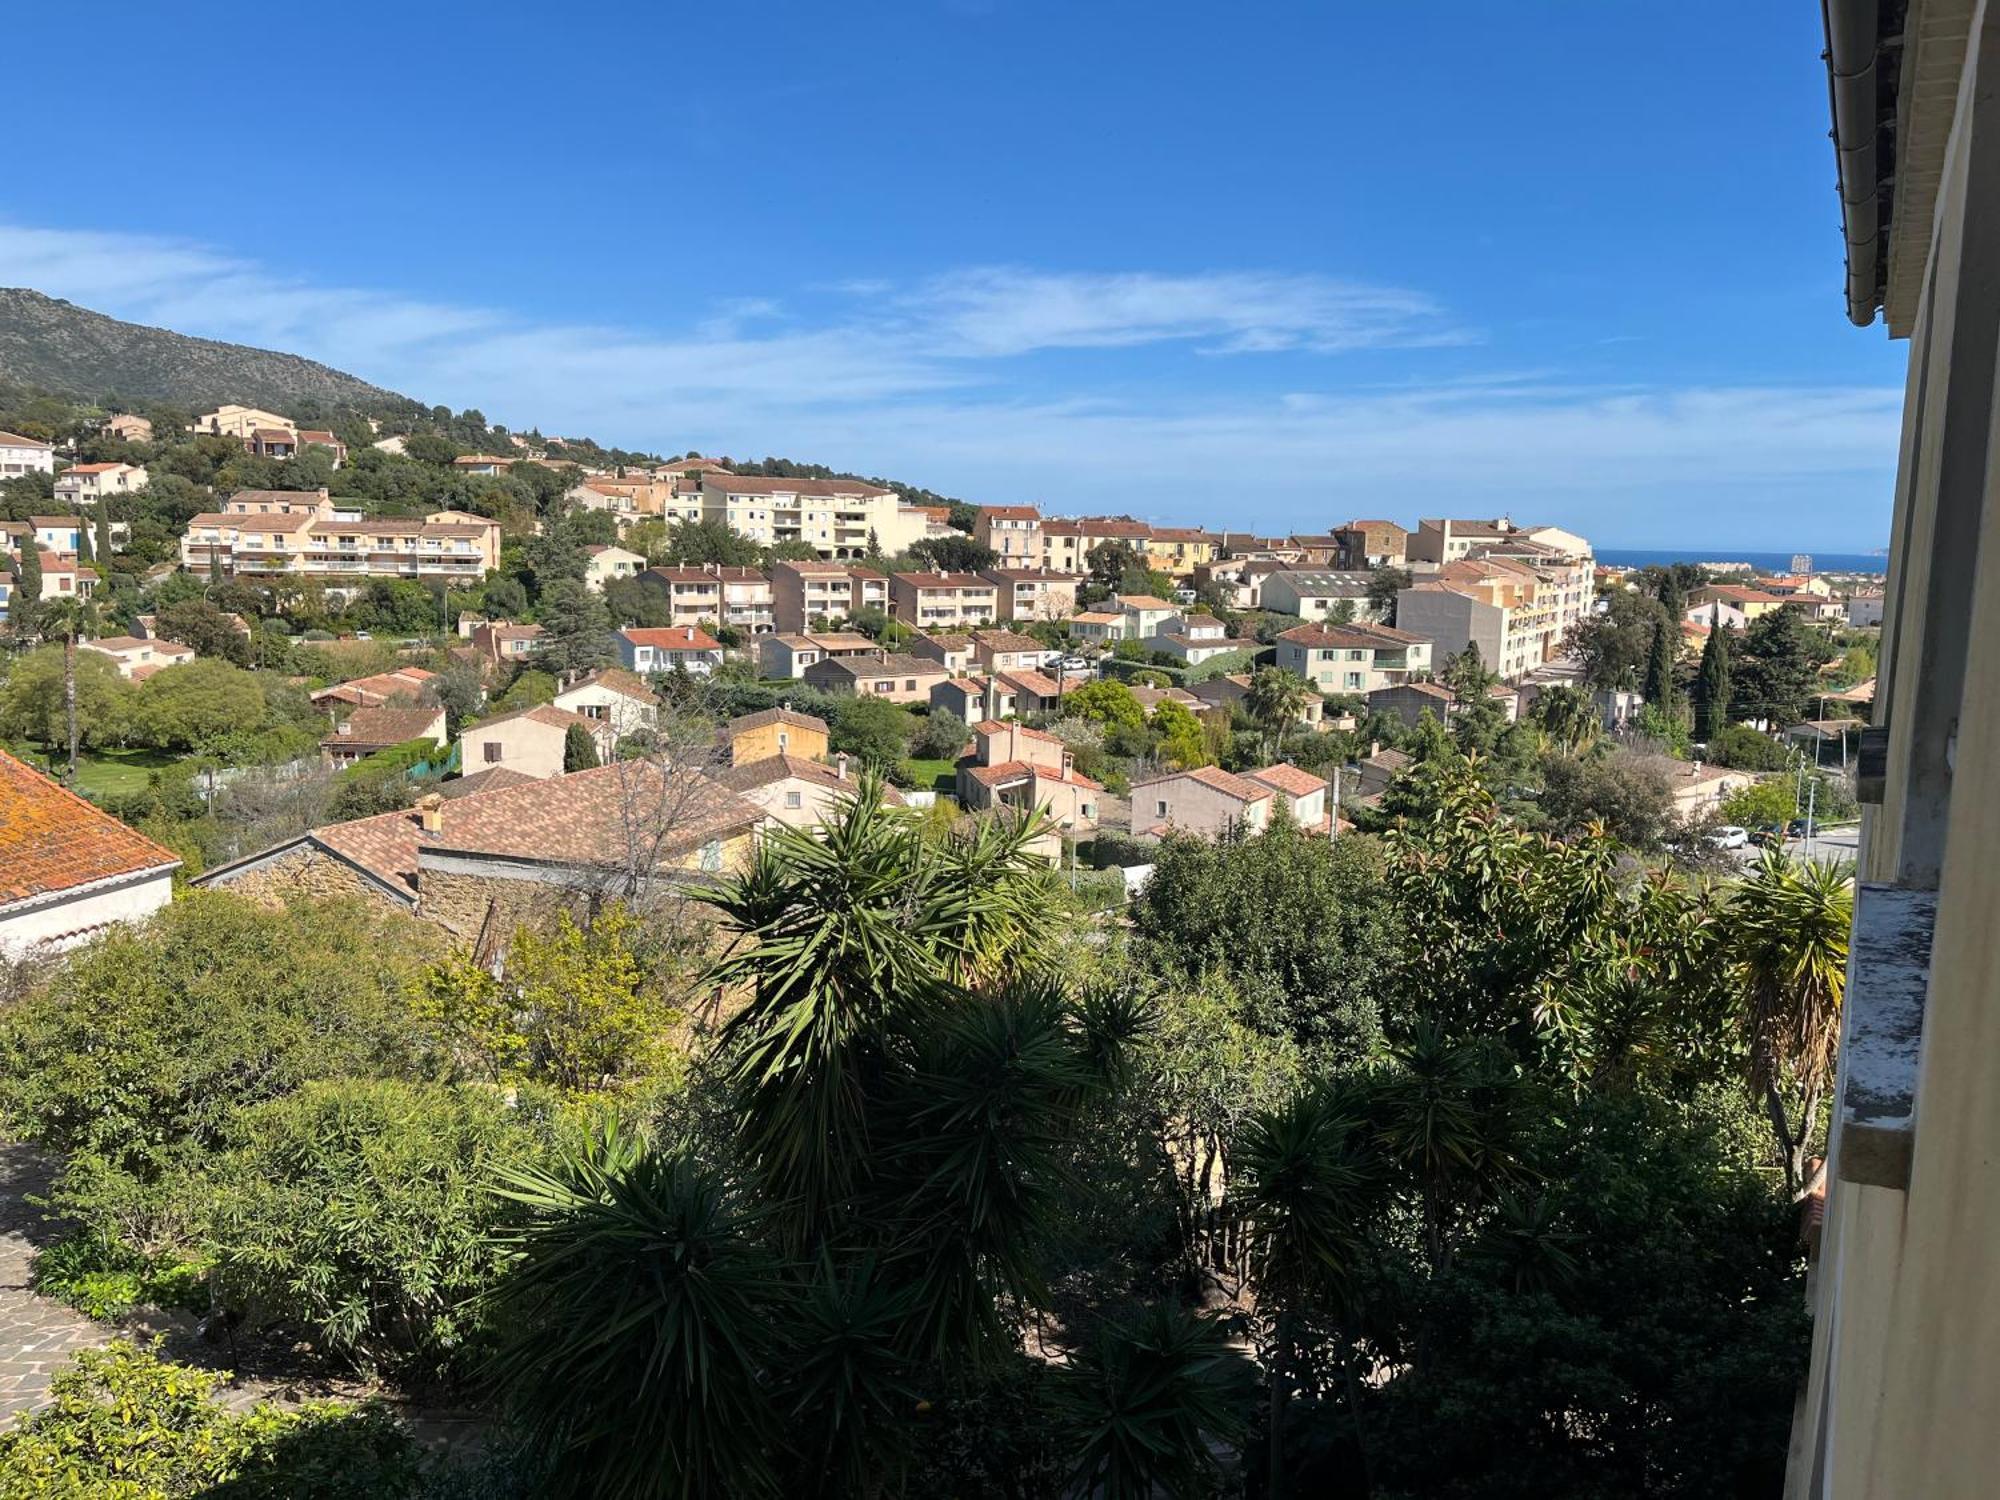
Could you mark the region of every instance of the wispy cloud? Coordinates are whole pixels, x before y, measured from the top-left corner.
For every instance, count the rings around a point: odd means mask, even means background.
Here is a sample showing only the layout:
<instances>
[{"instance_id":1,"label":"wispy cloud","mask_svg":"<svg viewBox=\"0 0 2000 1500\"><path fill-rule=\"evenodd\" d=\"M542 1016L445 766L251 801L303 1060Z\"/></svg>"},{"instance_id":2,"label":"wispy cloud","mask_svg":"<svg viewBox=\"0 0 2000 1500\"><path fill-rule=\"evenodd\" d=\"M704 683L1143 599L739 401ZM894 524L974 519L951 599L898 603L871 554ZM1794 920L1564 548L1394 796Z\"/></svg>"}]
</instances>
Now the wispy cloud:
<instances>
[{"instance_id":1,"label":"wispy cloud","mask_svg":"<svg viewBox=\"0 0 2000 1500\"><path fill-rule=\"evenodd\" d=\"M772 289L775 295L720 303L679 331L537 321L506 310L312 282L200 244L154 236L0 225L0 284L30 286L124 318L306 354L427 400L479 406L495 419L667 450L782 454L911 479L951 493L1271 528L1319 526L1354 513L1534 512L1636 543L1865 542L1885 527L1900 394L1890 389L1730 383L1592 385L1514 360L1426 379L1401 351L1479 343L1473 325L1422 292L1272 271L1080 273L1018 267L969 267L920 281ZM1139 349L1173 381L1109 389L1061 379L1062 351ZM1273 391L1269 372L1280 368L1293 388Z\"/></svg>"}]
</instances>

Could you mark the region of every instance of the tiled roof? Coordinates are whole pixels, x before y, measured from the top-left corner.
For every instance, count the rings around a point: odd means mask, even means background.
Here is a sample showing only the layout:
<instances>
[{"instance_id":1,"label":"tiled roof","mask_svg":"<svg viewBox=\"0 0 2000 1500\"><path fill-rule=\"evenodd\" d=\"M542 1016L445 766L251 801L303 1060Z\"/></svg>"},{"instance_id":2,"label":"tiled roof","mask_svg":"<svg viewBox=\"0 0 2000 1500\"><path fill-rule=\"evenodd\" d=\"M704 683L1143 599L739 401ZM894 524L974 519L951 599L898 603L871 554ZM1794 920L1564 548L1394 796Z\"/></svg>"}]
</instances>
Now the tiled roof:
<instances>
[{"instance_id":1,"label":"tiled roof","mask_svg":"<svg viewBox=\"0 0 2000 1500\"><path fill-rule=\"evenodd\" d=\"M1387 643L1363 631L1309 622L1280 633L1277 639L1301 646L1319 648L1360 649L1377 649Z\"/></svg>"},{"instance_id":2,"label":"tiled roof","mask_svg":"<svg viewBox=\"0 0 2000 1500\"><path fill-rule=\"evenodd\" d=\"M8 431L0 431L0 445L16 447L27 447L52 450L53 445Z\"/></svg>"},{"instance_id":3,"label":"tiled roof","mask_svg":"<svg viewBox=\"0 0 2000 1500\"><path fill-rule=\"evenodd\" d=\"M727 481L716 486L727 493L756 494L794 494L819 497L855 495L892 496L896 491L881 486L859 481L847 480L728 475L714 470L709 477Z\"/></svg>"},{"instance_id":4,"label":"tiled roof","mask_svg":"<svg viewBox=\"0 0 2000 1500\"><path fill-rule=\"evenodd\" d=\"M726 727L728 734L734 735L769 726L784 725L815 730L821 733L829 732L829 725L822 719L781 706L743 715L729 721Z\"/></svg>"},{"instance_id":5,"label":"tiled roof","mask_svg":"<svg viewBox=\"0 0 2000 1500\"><path fill-rule=\"evenodd\" d=\"M1011 725L999 720L987 719L972 726L975 732L986 735L1005 733L1010 729L1020 737L1060 746L1064 744L1059 736L1022 725Z\"/></svg>"},{"instance_id":6,"label":"tiled roof","mask_svg":"<svg viewBox=\"0 0 2000 1500\"><path fill-rule=\"evenodd\" d=\"M600 686L628 697L656 703L657 696L649 684L638 675L617 667L603 667L592 671L560 691L558 698L587 687Z\"/></svg>"},{"instance_id":7,"label":"tiled roof","mask_svg":"<svg viewBox=\"0 0 2000 1500\"><path fill-rule=\"evenodd\" d=\"M991 650L1005 652L1042 651L1046 649L1041 642L1032 637L1004 629L975 631L971 638L978 644Z\"/></svg>"},{"instance_id":8,"label":"tiled roof","mask_svg":"<svg viewBox=\"0 0 2000 1500\"><path fill-rule=\"evenodd\" d=\"M6 752L0 750L0 907L143 871L174 869L181 862L176 854L85 801Z\"/></svg>"},{"instance_id":9,"label":"tiled roof","mask_svg":"<svg viewBox=\"0 0 2000 1500\"><path fill-rule=\"evenodd\" d=\"M705 775L688 768L663 771L649 761L628 761L471 796L445 806L442 831L425 845L459 852L578 865L615 866L626 863L634 837L647 844L659 832L658 855L667 860L718 836L754 826L763 820L763 812Z\"/></svg>"},{"instance_id":10,"label":"tiled roof","mask_svg":"<svg viewBox=\"0 0 2000 1500\"><path fill-rule=\"evenodd\" d=\"M1143 610L1172 609L1176 607L1170 602L1151 595L1134 594L1119 596L1117 601L1121 609L1139 609Z\"/></svg>"},{"instance_id":11,"label":"tiled roof","mask_svg":"<svg viewBox=\"0 0 2000 1500\"><path fill-rule=\"evenodd\" d=\"M1293 797L1305 797L1328 788L1327 781L1289 763L1281 763L1245 773L1247 779L1262 783Z\"/></svg>"},{"instance_id":12,"label":"tiled roof","mask_svg":"<svg viewBox=\"0 0 2000 1500\"><path fill-rule=\"evenodd\" d=\"M935 677L943 674L946 669L939 661L907 655L890 654L885 657L862 656L848 657L828 657L808 669L808 673L821 673L827 670L837 671L857 678L867 678L888 676Z\"/></svg>"},{"instance_id":13,"label":"tiled roof","mask_svg":"<svg viewBox=\"0 0 2000 1500\"><path fill-rule=\"evenodd\" d=\"M581 724L588 728L594 727L595 722L581 715L556 707L552 704L537 704L493 716L469 726L468 732L484 730L500 724L521 720L527 720L566 731L571 724Z\"/></svg>"},{"instance_id":14,"label":"tiled roof","mask_svg":"<svg viewBox=\"0 0 2000 1500\"><path fill-rule=\"evenodd\" d=\"M320 741L326 747L365 745L385 747L398 745L431 735L441 716L441 710L427 707L402 707L383 705L359 707L345 722L345 733L337 731Z\"/></svg>"},{"instance_id":15,"label":"tiled roof","mask_svg":"<svg viewBox=\"0 0 2000 1500\"><path fill-rule=\"evenodd\" d=\"M477 772L442 782L435 789L443 796L449 799L531 782L539 779L527 773L502 765L494 765Z\"/></svg>"},{"instance_id":16,"label":"tiled roof","mask_svg":"<svg viewBox=\"0 0 2000 1500\"><path fill-rule=\"evenodd\" d=\"M1255 802L1270 798L1274 794L1271 789L1213 766L1208 766L1186 771L1172 772L1133 783L1134 788L1158 784L1166 781L1183 778L1191 779L1241 802Z\"/></svg>"},{"instance_id":17,"label":"tiled roof","mask_svg":"<svg viewBox=\"0 0 2000 1500\"><path fill-rule=\"evenodd\" d=\"M936 588L975 588L990 591L996 587L991 581L976 573L905 572L894 574L895 580L919 589Z\"/></svg>"},{"instance_id":18,"label":"tiled roof","mask_svg":"<svg viewBox=\"0 0 2000 1500\"><path fill-rule=\"evenodd\" d=\"M798 779L852 794L857 784L823 763L786 754L780 754L756 761L724 768L711 773L712 779L732 791L740 793L784 780ZM884 801L890 805L901 806L904 800L894 788L884 786Z\"/></svg>"},{"instance_id":19,"label":"tiled roof","mask_svg":"<svg viewBox=\"0 0 2000 1500\"><path fill-rule=\"evenodd\" d=\"M981 514L999 519L1040 519L1039 509L1032 505L991 505L981 507Z\"/></svg>"},{"instance_id":20,"label":"tiled roof","mask_svg":"<svg viewBox=\"0 0 2000 1500\"><path fill-rule=\"evenodd\" d=\"M619 632L624 639L636 646L644 646L667 650L715 651L720 649L719 643L699 628L690 626L677 627L628 628Z\"/></svg>"}]
</instances>

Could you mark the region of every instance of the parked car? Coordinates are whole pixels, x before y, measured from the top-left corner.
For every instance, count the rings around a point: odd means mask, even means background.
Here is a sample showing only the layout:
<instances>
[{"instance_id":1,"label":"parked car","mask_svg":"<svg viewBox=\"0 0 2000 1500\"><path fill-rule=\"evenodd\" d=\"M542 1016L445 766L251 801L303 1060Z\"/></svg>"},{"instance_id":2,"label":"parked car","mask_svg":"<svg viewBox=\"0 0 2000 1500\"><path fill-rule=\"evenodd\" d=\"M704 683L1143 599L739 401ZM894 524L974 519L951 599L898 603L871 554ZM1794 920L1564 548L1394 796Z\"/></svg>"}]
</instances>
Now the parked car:
<instances>
[{"instance_id":1,"label":"parked car","mask_svg":"<svg viewBox=\"0 0 2000 1500\"><path fill-rule=\"evenodd\" d=\"M1075 655L1061 657L1056 664L1065 673L1090 671L1090 663L1085 657Z\"/></svg>"},{"instance_id":2,"label":"parked car","mask_svg":"<svg viewBox=\"0 0 2000 1500\"><path fill-rule=\"evenodd\" d=\"M1735 849L1744 847L1750 843L1751 837L1749 830L1737 825L1722 825L1709 832L1706 837L1711 846L1720 849Z\"/></svg>"}]
</instances>

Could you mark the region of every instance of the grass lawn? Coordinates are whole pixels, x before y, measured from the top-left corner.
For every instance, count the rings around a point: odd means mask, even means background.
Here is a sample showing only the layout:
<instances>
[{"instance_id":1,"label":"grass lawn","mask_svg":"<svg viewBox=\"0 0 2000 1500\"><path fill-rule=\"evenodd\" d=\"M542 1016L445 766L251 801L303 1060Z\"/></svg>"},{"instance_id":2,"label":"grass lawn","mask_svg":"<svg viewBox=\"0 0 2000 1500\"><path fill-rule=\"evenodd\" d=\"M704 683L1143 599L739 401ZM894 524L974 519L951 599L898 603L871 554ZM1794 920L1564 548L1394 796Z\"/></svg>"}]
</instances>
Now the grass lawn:
<instances>
[{"instance_id":1,"label":"grass lawn","mask_svg":"<svg viewBox=\"0 0 2000 1500\"><path fill-rule=\"evenodd\" d=\"M902 784L921 790L936 790L949 793L956 789L955 762L939 759L911 759L903 762L901 768Z\"/></svg>"},{"instance_id":2,"label":"grass lawn","mask_svg":"<svg viewBox=\"0 0 2000 1500\"><path fill-rule=\"evenodd\" d=\"M151 749L133 748L79 752L76 791L95 801L142 791L151 772L172 764L176 757ZM17 745L8 746L12 753L38 767L53 771L60 767L64 756L60 749L46 754L39 746Z\"/></svg>"}]
</instances>

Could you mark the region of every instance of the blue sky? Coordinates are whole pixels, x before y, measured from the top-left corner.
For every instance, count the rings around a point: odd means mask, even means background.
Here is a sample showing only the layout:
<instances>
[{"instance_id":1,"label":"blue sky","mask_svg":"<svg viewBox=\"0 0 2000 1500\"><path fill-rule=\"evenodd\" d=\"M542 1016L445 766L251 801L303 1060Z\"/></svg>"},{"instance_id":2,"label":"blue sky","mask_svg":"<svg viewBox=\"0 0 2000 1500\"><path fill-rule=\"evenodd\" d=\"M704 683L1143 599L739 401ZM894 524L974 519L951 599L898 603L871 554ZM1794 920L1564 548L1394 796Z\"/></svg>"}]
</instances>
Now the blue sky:
<instances>
[{"instance_id":1,"label":"blue sky","mask_svg":"<svg viewBox=\"0 0 2000 1500\"><path fill-rule=\"evenodd\" d=\"M1567 0L1205 5L937 0L927 4L350 4L294 27L267 7L209 6L202 22L134 0L103 19L110 87L80 103L70 65L9 74L10 170L0 191L0 285L29 285L126 318L301 352L427 400L633 446L815 460L983 500L1271 530L1316 530L1356 515L1511 514L1579 527L1603 545L1868 549L1886 543L1905 348L1846 323L1817 5ZM20 55L75 59L75 16L40 5L10 22Z\"/></svg>"}]
</instances>

